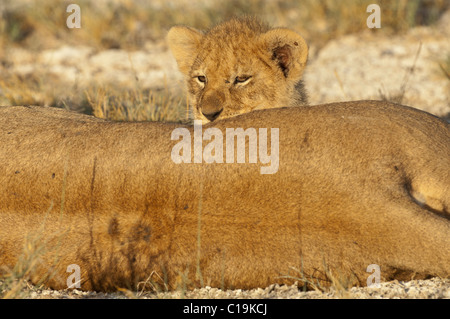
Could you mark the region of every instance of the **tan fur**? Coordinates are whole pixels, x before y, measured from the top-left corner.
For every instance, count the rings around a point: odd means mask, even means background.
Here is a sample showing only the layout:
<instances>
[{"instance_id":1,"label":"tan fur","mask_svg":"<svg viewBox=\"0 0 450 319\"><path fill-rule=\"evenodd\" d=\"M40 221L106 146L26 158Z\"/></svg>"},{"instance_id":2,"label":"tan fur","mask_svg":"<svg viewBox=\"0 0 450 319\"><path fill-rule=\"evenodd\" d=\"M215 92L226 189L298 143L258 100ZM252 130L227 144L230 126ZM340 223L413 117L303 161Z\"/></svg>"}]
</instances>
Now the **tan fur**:
<instances>
[{"instance_id":1,"label":"tan fur","mask_svg":"<svg viewBox=\"0 0 450 319\"><path fill-rule=\"evenodd\" d=\"M177 141L171 141L171 134L178 125L158 123L115 123L61 110L39 107L0 107L0 267L12 269L20 258L26 243L40 249L31 278L35 283L50 273L51 277L43 282L54 289L67 288L67 265L78 264L81 270L81 289L113 290L119 287L135 288L138 282L148 280L155 287L172 289L205 285L228 288L264 287L273 283L294 282L288 276L310 279L317 278L322 285L328 283L326 274L348 279L351 284L366 285L368 264L378 264L381 268L381 280L450 276L450 129L447 123L425 112L385 102L359 101L306 107L262 110L216 122L214 126L225 133L225 128L279 128L279 171L270 175L260 175L260 163L210 164L175 164L171 159L171 151Z\"/></svg>"},{"instance_id":2,"label":"tan fur","mask_svg":"<svg viewBox=\"0 0 450 319\"><path fill-rule=\"evenodd\" d=\"M307 61L308 49L304 39L294 31L284 28L271 28L254 18L236 18L222 23L205 32L199 31L189 27L175 26L168 32L168 41L171 49L176 59L180 70L186 77L187 86L194 119L201 120L205 123L260 109L303 105L308 103L301 78Z\"/></svg>"}]
</instances>

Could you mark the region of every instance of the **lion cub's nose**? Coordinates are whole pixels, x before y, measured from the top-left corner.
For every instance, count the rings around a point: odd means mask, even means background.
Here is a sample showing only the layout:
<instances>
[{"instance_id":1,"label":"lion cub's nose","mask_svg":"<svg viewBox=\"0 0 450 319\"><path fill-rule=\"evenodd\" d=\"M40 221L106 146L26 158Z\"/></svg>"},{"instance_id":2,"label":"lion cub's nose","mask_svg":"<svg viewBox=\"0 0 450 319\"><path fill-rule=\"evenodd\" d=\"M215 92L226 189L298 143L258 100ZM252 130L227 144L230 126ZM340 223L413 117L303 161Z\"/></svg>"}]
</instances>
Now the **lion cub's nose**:
<instances>
[{"instance_id":1,"label":"lion cub's nose","mask_svg":"<svg viewBox=\"0 0 450 319\"><path fill-rule=\"evenodd\" d=\"M201 111L204 116L211 122L218 118L218 116L222 113L223 109L223 99L220 98L220 94L214 94L216 95L211 95L206 97L203 101L201 108Z\"/></svg>"},{"instance_id":2,"label":"lion cub's nose","mask_svg":"<svg viewBox=\"0 0 450 319\"><path fill-rule=\"evenodd\" d=\"M202 111L202 113L208 120L212 122L213 121L220 115L223 109L220 109L222 110L216 112L210 113L208 113L204 111Z\"/></svg>"}]
</instances>

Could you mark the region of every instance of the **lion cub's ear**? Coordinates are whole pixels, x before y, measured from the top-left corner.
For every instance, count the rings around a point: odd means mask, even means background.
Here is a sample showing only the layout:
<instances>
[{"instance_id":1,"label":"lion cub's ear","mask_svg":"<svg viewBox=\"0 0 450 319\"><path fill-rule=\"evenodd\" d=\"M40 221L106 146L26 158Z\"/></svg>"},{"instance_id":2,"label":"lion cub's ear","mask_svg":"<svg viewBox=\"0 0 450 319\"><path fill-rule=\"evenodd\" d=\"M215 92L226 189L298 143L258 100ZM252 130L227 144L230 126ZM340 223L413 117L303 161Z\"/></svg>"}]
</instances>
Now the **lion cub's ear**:
<instances>
[{"instance_id":1,"label":"lion cub's ear","mask_svg":"<svg viewBox=\"0 0 450 319\"><path fill-rule=\"evenodd\" d=\"M173 26L169 31L167 36L167 40L170 48L177 62L179 69L182 73L187 75L196 57L200 42L203 36L202 32L193 28L182 26Z\"/></svg>"},{"instance_id":2,"label":"lion cub's ear","mask_svg":"<svg viewBox=\"0 0 450 319\"><path fill-rule=\"evenodd\" d=\"M262 36L265 45L272 56L272 59L275 60L287 79L298 80L301 78L307 61L308 53L308 48L306 43L302 36L292 30L284 28L276 28L269 31Z\"/></svg>"}]
</instances>

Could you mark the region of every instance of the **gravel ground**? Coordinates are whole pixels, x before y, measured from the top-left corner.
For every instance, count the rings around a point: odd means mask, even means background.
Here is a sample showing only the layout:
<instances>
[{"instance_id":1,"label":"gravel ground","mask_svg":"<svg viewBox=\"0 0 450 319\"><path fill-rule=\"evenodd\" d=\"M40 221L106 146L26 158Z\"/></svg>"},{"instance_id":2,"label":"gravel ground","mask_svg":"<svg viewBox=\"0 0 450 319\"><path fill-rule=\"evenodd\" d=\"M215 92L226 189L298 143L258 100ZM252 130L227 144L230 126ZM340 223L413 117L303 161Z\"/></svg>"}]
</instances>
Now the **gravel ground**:
<instances>
[{"instance_id":1,"label":"gravel ground","mask_svg":"<svg viewBox=\"0 0 450 319\"><path fill-rule=\"evenodd\" d=\"M75 289L60 290L40 289L31 286L25 287L17 297L28 299L126 299L130 298L147 299L450 299L450 279L445 279L433 278L428 280L396 281L381 283L379 288L359 287L355 287L348 289L338 289L331 288L326 291L302 291L295 285L290 286L274 284L264 289L260 288L249 290L223 290L216 288L207 287L190 291L180 291L159 293L139 292L133 292L129 291L113 293L88 292Z\"/></svg>"}]
</instances>

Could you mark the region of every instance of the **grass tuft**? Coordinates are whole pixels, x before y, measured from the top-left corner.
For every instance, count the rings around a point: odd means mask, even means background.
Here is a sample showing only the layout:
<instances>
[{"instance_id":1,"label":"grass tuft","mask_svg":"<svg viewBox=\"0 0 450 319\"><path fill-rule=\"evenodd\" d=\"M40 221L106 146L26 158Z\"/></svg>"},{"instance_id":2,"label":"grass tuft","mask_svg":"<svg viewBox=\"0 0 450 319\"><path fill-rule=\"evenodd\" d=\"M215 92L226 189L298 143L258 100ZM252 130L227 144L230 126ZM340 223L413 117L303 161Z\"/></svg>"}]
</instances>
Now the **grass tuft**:
<instances>
[{"instance_id":1,"label":"grass tuft","mask_svg":"<svg viewBox=\"0 0 450 319\"><path fill-rule=\"evenodd\" d=\"M93 92L89 90L85 92L87 99L92 110L93 115L97 117L118 121L160 121L179 122L184 112L184 98L172 96L167 90L161 92L157 92L150 90L142 90L134 89L121 91L117 91L105 88L100 88Z\"/></svg>"}]
</instances>

